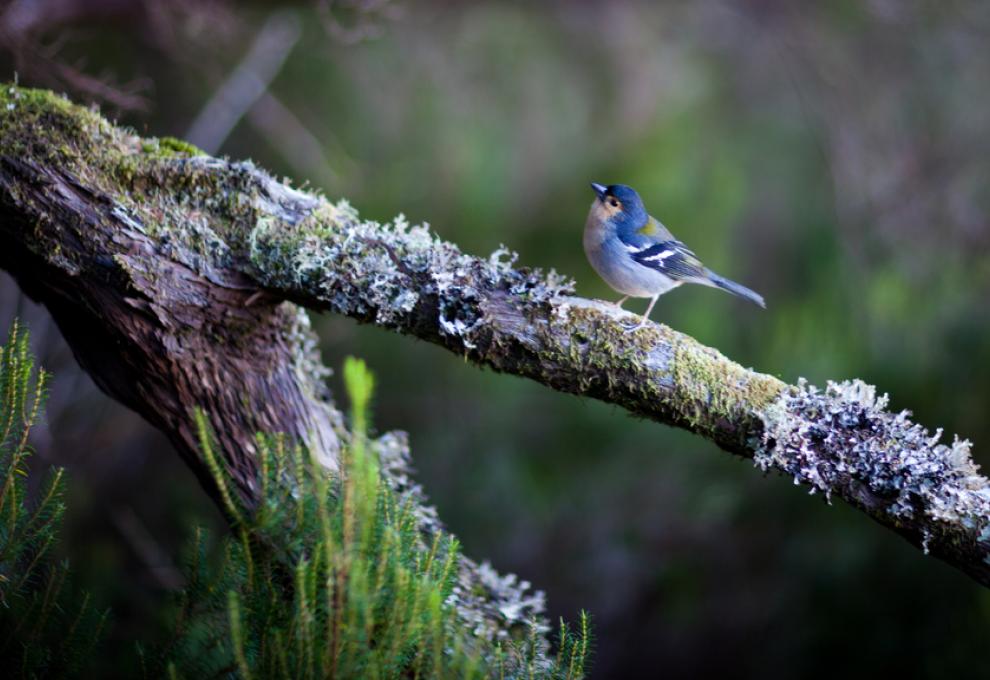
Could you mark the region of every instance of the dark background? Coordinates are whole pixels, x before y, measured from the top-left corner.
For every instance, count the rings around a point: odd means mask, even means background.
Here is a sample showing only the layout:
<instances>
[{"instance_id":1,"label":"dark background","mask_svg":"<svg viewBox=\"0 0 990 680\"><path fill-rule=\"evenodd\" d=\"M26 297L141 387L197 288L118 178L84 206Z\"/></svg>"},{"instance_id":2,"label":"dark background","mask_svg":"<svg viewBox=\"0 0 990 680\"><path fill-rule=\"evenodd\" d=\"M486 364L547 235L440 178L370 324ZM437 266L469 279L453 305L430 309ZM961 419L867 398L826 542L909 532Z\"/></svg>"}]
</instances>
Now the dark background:
<instances>
[{"instance_id":1,"label":"dark background","mask_svg":"<svg viewBox=\"0 0 990 680\"><path fill-rule=\"evenodd\" d=\"M587 182L623 182L640 189L650 209L715 269L764 294L767 311L706 288L681 289L661 299L652 316L755 368L789 381L861 378L890 393L893 409L910 408L920 422L972 440L977 460L987 463L990 335L990 3L876 0L867 2L475 3L360 1L295 5L104 0L0 1L0 65L4 78L66 92L147 135L174 135L235 158L250 158L279 175L355 204L364 217L388 222L400 212L478 255L504 244L520 253L520 265L554 268L576 279L579 295L615 298L585 262L579 236L592 195ZM328 316L315 319L327 364L338 368L347 353L365 357L377 376L376 425L410 432L419 478L466 551L547 591L551 618L591 610L596 633L594 677L859 677L979 677L989 675L990 592L841 504L833 506L684 432L629 418L620 410L472 366L436 347ZM196 522L222 529L218 514L161 435L105 396L78 370L52 322L5 278L0 283L0 321L26 319L43 364L55 372L47 420L35 443L42 461L69 467L69 513L64 550L82 582L114 611L103 663L126 668L136 639L153 640L167 621L169 592L181 584L178 557Z\"/></svg>"}]
</instances>

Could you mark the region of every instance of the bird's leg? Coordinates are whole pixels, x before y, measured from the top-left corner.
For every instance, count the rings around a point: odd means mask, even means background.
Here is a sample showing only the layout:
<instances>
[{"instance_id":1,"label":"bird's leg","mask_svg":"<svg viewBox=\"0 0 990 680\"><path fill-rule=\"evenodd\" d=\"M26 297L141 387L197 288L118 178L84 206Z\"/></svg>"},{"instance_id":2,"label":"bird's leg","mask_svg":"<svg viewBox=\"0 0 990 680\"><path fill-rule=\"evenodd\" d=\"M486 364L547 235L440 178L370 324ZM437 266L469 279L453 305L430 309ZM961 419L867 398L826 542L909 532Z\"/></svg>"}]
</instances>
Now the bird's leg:
<instances>
[{"instance_id":1,"label":"bird's leg","mask_svg":"<svg viewBox=\"0 0 990 680\"><path fill-rule=\"evenodd\" d=\"M614 304L621 309L624 302L629 299L628 295L622 298L617 302Z\"/></svg>"},{"instance_id":2,"label":"bird's leg","mask_svg":"<svg viewBox=\"0 0 990 680\"><path fill-rule=\"evenodd\" d=\"M652 298L645 313L643 315L639 324L634 327L627 329L626 333L627 332L632 332L638 330L644 326L649 320L649 316L660 295L658 294Z\"/></svg>"}]
</instances>

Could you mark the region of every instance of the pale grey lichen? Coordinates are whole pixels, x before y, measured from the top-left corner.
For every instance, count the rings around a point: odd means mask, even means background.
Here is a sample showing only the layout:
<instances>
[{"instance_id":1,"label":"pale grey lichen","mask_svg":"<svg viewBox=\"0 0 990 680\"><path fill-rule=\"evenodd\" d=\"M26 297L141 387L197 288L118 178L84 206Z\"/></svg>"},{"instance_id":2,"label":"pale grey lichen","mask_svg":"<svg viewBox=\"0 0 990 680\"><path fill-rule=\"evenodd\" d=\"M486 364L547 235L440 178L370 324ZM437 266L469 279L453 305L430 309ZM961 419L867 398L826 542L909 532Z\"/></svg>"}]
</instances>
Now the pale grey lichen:
<instances>
[{"instance_id":1,"label":"pale grey lichen","mask_svg":"<svg viewBox=\"0 0 990 680\"><path fill-rule=\"evenodd\" d=\"M461 555L458 577L448 601L475 636L489 642L504 640L510 637L521 638L535 626L542 657L547 650L545 634L551 630L545 617L545 597L543 591L533 591L530 583L512 574L500 575L487 561L479 564ZM423 489L413 478L410 452L406 433L399 431L384 434L373 442L384 480L403 502L409 502L418 520L419 528L428 543L438 531L443 530L435 508L428 503Z\"/></svg>"},{"instance_id":2,"label":"pale grey lichen","mask_svg":"<svg viewBox=\"0 0 990 680\"><path fill-rule=\"evenodd\" d=\"M909 419L909 412L891 413L885 410L889 401L887 395L878 396L874 387L860 381L829 382L825 390L819 390L802 379L796 387L786 390L764 415L765 433L755 455L755 463L764 470L776 469L829 498L835 494L891 521L896 526L914 526L920 534L922 547L926 552L932 539L974 543L979 551L990 551L990 485L970 456L970 442L954 438L951 444L941 443L942 430L933 433Z\"/></svg>"},{"instance_id":3,"label":"pale grey lichen","mask_svg":"<svg viewBox=\"0 0 990 680\"><path fill-rule=\"evenodd\" d=\"M573 290L573 283L555 273L513 268L518 256L502 246L486 258L471 257L435 235L426 224L411 226L401 214L388 224L362 220L347 202L304 204L298 199L281 197L282 185L266 183L260 197L253 199L258 213L248 238L249 257L257 278L269 287L287 291L299 291L336 312L374 321L378 325L395 328L407 320L424 298L435 300L437 333L458 339L465 348L472 348L476 335L484 327L484 315L480 303L491 290L501 289L533 305ZM295 219L282 219L285 199L294 203L289 211ZM299 209L310 213L299 218Z\"/></svg>"},{"instance_id":4,"label":"pale grey lichen","mask_svg":"<svg viewBox=\"0 0 990 680\"><path fill-rule=\"evenodd\" d=\"M0 129L12 158L25 152L39 168L54 168L72 186L104 205L111 223L129 232L126 251L114 257L120 273L145 276L147 290L169 282L154 278L161 273L151 264L168 259L217 286L242 292L245 307L260 299L268 306L278 297L390 326L418 314L439 314L439 319L415 317L470 347L481 328L483 289L503 290L538 305L571 286L554 273L514 270L514 256L502 247L486 259L473 258L434 237L427 225L411 227L402 215L386 226L362 220L347 202L332 203L279 182L251 163L213 159L180 140L149 140L110 124L95 112L83 109L49 93L10 88L0 92L0 112L16 110L17 115L0 115ZM545 629L542 594L530 592L529 584L463 558L455 594L458 613L486 640ZM295 424L300 431L287 433L308 444L319 460L331 468L338 440L349 436L322 380L324 376L307 314L286 301L275 307L277 340L293 350L292 368L306 397L318 397L317 408L305 405L311 414L325 407L331 417ZM425 535L441 529L435 512L409 474L409 453L404 437L389 434L377 441L387 482L413 504ZM48 258L65 258L56 238L28 244ZM184 304L196 305L208 302L195 293L208 288L195 281ZM58 265L71 275L80 272L80 261L66 259ZM222 325L230 320L220 314L206 321ZM543 635L533 635L534 645L545 650ZM88 221L71 226L89 229ZM205 332L196 326L189 333Z\"/></svg>"},{"instance_id":5,"label":"pale grey lichen","mask_svg":"<svg viewBox=\"0 0 990 680\"><path fill-rule=\"evenodd\" d=\"M402 214L386 225L362 219L346 200L333 203L320 196L294 189L248 162L237 163L194 154L155 155L139 159L122 162L116 172L130 189L121 221L158 239L159 254L175 259L218 284L214 272L221 268L244 272L269 289L339 313L392 328L428 320L422 312L434 314L435 333L468 350L474 347L479 336L486 332L484 302L492 291L506 291L524 305L537 305L573 290L573 283L554 272L514 268L518 256L502 246L486 258L474 258L438 238L427 224L411 226Z\"/></svg>"},{"instance_id":6,"label":"pale grey lichen","mask_svg":"<svg viewBox=\"0 0 990 680\"><path fill-rule=\"evenodd\" d=\"M153 224L165 255L178 259L208 278L215 267L247 262L252 277L271 290L300 294L332 310L389 327L407 320L425 296L436 296L438 332L456 336L468 349L482 324L481 288L500 288L535 301L546 300L572 285L554 273L521 272L512 268L518 256L502 247L484 259L472 257L434 235L427 224L411 225L402 214L386 225L363 220L346 200L333 203L278 182L249 162L231 163L201 156L161 164L154 170L184 185L174 211L162 213L138 212L141 221ZM492 568L461 557L458 581L451 596L459 616L481 638L489 641L524 636L535 625L542 641L546 629L543 594L513 576L499 576ZM436 511L412 476L408 443L404 433L388 433L375 441L384 480L412 507L425 541L443 529ZM315 390L325 390L325 374L307 312L286 302L285 309L295 309L287 340L297 348L295 368L303 384ZM348 435L327 391L312 395L327 403L337 437L346 439ZM326 445L331 433L323 433L319 462L334 470L337 447Z\"/></svg>"},{"instance_id":7,"label":"pale grey lichen","mask_svg":"<svg viewBox=\"0 0 990 680\"><path fill-rule=\"evenodd\" d=\"M542 612L545 606L545 597L542 591L529 592L531 584L524 580L520 581L515 574L500 575L489 562L483 561L477 569L481 585L498 598L493 601L486 598L486 604L497 610L503 619L510 623L526 623L534 620L534 614ZM543 622L537 623L539 632L545 633L551 629Z\"/></svg>"}]
</instances>

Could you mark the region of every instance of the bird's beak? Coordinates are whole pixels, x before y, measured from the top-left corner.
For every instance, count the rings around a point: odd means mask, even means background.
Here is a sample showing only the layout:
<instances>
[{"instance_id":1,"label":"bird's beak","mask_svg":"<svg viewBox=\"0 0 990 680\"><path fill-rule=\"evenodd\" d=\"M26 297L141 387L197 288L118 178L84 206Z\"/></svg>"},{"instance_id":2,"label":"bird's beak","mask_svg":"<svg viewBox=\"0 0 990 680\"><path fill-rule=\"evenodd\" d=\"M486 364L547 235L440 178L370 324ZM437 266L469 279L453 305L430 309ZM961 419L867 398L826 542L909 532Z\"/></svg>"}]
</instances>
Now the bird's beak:
<instances>
[{"instance_id":1,"label":"bird's beak","mask_svg":"<svg viewBox=\"0 0 990 680\"><path fill-rule=\"evenodd\" d=\"M607 187L601 184L596 183L592 182L590 186L595 192L597 196L600 200L603 199L607 191Z\"/></svg>"}]
</instances>

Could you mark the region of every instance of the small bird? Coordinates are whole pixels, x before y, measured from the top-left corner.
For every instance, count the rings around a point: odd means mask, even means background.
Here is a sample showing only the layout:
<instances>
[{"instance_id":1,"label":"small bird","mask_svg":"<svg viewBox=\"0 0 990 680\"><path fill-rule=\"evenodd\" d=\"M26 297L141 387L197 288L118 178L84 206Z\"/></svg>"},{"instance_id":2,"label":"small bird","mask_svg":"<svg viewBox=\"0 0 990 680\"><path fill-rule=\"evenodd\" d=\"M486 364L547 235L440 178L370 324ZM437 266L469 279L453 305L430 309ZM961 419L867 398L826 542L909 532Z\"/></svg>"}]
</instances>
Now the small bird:
<instances>
[{"instance_id":1,"label":"small bird","mask_svg":"<svg viewBox=\"0 0 990 680\"><path fill-rule=\"evenodd\" d=\"M583 237L584 250L593 268L614 289L625 296L616 303L620 308L629 297L652 298L636 330L645 324L659 296L685 283L693 283L716 287L747 299L765 309L764 299L752 290L718 275L703 265L694 253L672 235L660 221L648 214L640 197L632 187L618 184L606 186L596 183L590 183L596 195L588 216Z\"/></svg>"}]
</instances>

